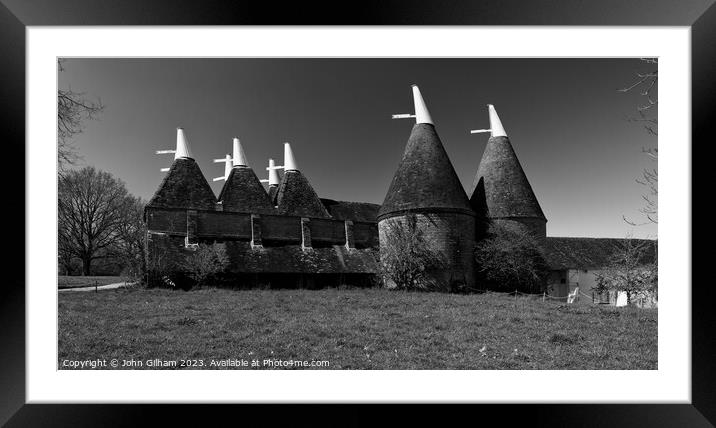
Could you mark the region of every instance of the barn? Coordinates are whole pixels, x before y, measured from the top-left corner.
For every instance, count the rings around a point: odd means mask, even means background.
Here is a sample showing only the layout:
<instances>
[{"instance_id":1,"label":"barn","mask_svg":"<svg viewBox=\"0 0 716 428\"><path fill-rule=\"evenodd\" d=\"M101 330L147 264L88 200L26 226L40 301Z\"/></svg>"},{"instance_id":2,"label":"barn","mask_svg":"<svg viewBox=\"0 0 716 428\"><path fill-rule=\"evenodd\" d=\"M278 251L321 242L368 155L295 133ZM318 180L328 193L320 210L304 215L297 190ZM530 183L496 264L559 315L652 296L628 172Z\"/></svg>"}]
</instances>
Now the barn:
<instances>
[{"instance_id":1,"label":"barn","mask_svg":"<svg viewBox=\"0 0 716 428\"><path fill-rule=\"evenodd\" d=\"M270 159L267 180L260 180L250 165L239 138L233 138L233 154L214 162L226 162L224 176L216 179L226 181L217 198L193 157L184 130L177 128L176 149L157 153L174 153L174 161L145 209L147 260L149 270L164 279L162 272L182 273L182 262L201 244L221 244L230 259L228 273L233 283L294 285L307 287L346 283L371 285L377 281L380 249L387 244L386 228L407 216L415 216L419 226L433 248L447 256L446 269L430 273L433 281L474 287L476 280L475 244L485 237L486 227L492 223L515 226L532 236L543 249L551 271L548 285L550 297L565 298L578 289L579 300L620 305L624 296L599 294L595 291L597 274L608 266L622 239L546 237L547 220L494 106L488 105L490 129L470 131L474 133L490 132L490 136L476 172L469 194L463 188L440 138L419 87L412 85L415 114L393 115L395 119L411 118L415 121L382 205L320 198L297 163L290 144L284 143L284 165L278 166ZM653 260L656 253L656 240L644 256L645 264ZM656 306L655 296L643 296L638 305Z\"/></svg>"},{"instance_id":2,"label":"barn","mask_svg":"<svg viewBox=\"0 0 716 428\"><path fill-rule=\"evenodd\" d=\"M175 284L184 280L182 261L202 244L219 244L225 248L229 261L226 282L254 286L270 286L274 285L311 287L345 282L370 285L376 272L377 230L377 204L337 201L319 198L308 180L297 167L290 145L285 146L285 170L282 179L272 195L270 183L267 192L248 163L241 144L234 144L233 164L224 177L225 183L217 199L192 156L184 130L179 127L174 160L158 189L145 208L145 220L147 227L147 256L151 282L156 284L166 280L164 273L171 273L170 281Z\"/></svg>"},{"instance_id":3,"label":"barn","mask_svg":"<svg viewBox=\"0 0 716 428\"><path fill-rule=\"evenodd\" d=\"M553 297L566 298L578 288L577 301L620 306L626 305L626 297L624 293L609 292L601 293L597 291L596 275L601 272L611 263L614 256L623 249L624 239L603 238L555 237L546 237L545 256L550 269L550 276L548 282L549 295ZM654 262L657 254L657 240L632 240L637 244L644 244L644 251L641 255L640 263L647 265ZM634 303L641 307L657 307L657 298L653 295L644 295L638 297Z\"/></svg>"}]
</instances>

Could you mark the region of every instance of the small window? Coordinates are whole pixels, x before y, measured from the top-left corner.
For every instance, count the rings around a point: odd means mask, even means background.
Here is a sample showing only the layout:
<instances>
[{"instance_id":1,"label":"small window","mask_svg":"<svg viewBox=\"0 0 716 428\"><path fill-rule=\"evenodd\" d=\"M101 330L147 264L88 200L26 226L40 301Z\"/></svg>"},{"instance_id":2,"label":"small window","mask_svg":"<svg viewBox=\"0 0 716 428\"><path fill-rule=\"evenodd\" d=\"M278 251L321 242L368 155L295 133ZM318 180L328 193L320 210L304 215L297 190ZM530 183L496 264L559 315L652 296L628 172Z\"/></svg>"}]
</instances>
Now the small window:
<instances>
[{"instance_id":1,"label":"small window","mask_svg":"<svg viewBox=\"0 0 716 428\"><path fill-rule=\"evenodd\" d=\"M561 284L565 284L566 283L566 279L565 278L561 278L560 281Z\"/></svg>"}]
</instances>

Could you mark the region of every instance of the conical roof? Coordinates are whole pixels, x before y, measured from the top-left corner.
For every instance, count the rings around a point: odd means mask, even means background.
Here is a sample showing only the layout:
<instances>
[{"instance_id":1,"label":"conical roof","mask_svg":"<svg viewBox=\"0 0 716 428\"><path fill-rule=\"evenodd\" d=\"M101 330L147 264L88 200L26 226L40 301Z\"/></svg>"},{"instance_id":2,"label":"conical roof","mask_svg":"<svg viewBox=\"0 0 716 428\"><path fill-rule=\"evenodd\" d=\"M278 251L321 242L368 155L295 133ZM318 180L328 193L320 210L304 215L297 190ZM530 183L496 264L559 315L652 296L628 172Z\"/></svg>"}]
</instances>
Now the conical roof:
<instances>
[{"instance_id":1,"label":"conical roof","mask_svg":"<svg viewBox=\"0 0 716 428\"><path fill-rule=\"evenodd\" d=\"M263 214L274 214L275 210L268 195L253 170L248 167L233 167L219 195L218 200L222 203L224 211Z\"/></svg>"},{"instance_id":2,"label":"conical roof","mask_svg":"<svg viewBox=\"0 0 716 428\"><path fill-rule=\"evenodd\" d=\"M436 132L434 125L426 123L416 123L413 128L401 161L391 183L387 194L378 214L378 219L390 214L409 210L436 209L474 214L470 206L468 198L451 163L439 137Z\"/></svg>"},{"instance_id":3,"label":"conical roof","mask_svg":"<svg viewBox=\"0 0 716 428\"><path fill-rule=\"evenodd\" d=\"M185 157L175 159L159 187L147 205L153 207L215 210L216 199L208 183L194 159Z\"/></svg>"},{"instance_id":4,"label":"conical roof","mask_svg":"<svg viewBox=\"0 0 716 428\"><path fill-rule=\"evenodd\" d=\"M494 136L489 138L476 174L472 188L470 201L476 212L485 211L489 218L524 217L546 219L529 182L507 136Z\"/></svg>"},{"instance_id":5,"label":"conical roof","mask_svg":"<svg viewBox=\"0 0 716 428\"><path fill-rule=\"evenodd\" d=\"M330 218L330 215L305 176L299 170L288 170L284 172L283 177L276 191L276 201L279 214L319 218Z\"/></svg>"}]
</instances>

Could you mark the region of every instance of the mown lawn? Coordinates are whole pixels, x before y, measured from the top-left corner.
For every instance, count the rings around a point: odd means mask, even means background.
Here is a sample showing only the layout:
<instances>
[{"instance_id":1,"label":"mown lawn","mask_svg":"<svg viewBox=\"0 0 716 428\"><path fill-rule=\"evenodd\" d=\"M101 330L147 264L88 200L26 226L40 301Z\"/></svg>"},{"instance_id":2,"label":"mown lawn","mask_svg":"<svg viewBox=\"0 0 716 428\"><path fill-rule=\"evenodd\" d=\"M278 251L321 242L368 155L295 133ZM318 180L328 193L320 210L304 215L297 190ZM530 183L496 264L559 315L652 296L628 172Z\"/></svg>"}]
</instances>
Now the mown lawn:
<instances>
[{"instance_id":1,"label":"mown lawn","mask_svg":"<svg viewBox=\"0 0 716 428\"><path fill-rule=\"evenodd\" d=\"M151 359L172 360L201 358L206 369L212 359L265 360L328 360L330 369L657 369L657 310L554 303L495 295L459 295L394 291L382 289L254 290L201 289L189 292L142 288L91 293L60 293L59 298L59 360L133 359L141 361Z\"/></svg>"},{"instance_id":2,"label":"mown lawn","mask_svg":"<svg viewBox=\"0 0 716 428\"><path fill-rule=\"evenodd\" d=\"M74 288L95 286L95 281L98 286L106 285L126 281L126 278L119 276L58 276L58 288L62 289L65 288Z\"/></svg>"}]
</instances>

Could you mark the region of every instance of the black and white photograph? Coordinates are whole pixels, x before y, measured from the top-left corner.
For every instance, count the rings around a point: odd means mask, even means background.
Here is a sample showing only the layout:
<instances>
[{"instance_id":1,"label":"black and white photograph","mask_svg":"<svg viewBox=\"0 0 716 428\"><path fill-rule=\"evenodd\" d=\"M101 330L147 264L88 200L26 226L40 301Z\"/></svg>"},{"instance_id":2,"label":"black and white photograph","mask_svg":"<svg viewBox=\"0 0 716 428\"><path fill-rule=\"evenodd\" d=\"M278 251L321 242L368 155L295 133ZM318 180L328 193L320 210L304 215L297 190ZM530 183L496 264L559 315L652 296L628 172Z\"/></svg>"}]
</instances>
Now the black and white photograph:
<instances>
[{"instance_id":1,"label":"black and white photograph","mask_svg":"<svg viewBox=\"0 0 716 428\"><path fill-rule=\"evenodd\" d=\"M467 420L583 427L646 426L709 427L716 418L713 361L714 287L694 275L708 266L707 228L694 228L694 204L704 204L709 157L701 153L713 137L716 0L540 1L371 2L330 4L229 1L0 0L0 102L2 108L6 275L0 296L0 426L129 427L157 418L165 425L199 426L258 420L273 426L284 416L293 423L367 425L390 420L370 411L398 403L401 426L449 416L464 408ZM432 404L464 404L439 413ZM316 412L317 403L340 412Z\"/></svg>"},{"instance_id":2,"label":"black and white photograph","mask_svg":"<svg viewBox=\"0 0 716 428\"><path fill-rule=\"evenodd\" d=\"M236 370L658 370L658 159L659 59L651 57L577 58L337 58L61 57L57 59L57 370Z\"/></svg>"}]
</instances>

